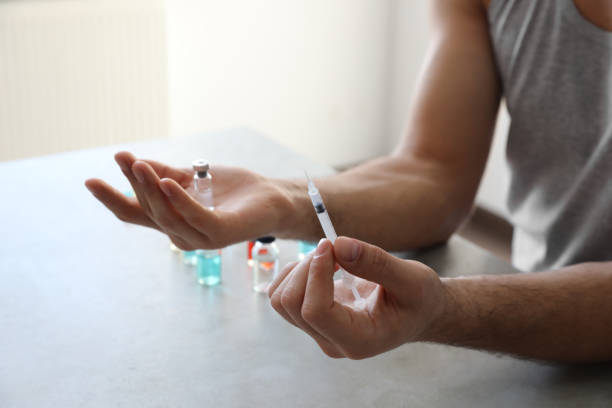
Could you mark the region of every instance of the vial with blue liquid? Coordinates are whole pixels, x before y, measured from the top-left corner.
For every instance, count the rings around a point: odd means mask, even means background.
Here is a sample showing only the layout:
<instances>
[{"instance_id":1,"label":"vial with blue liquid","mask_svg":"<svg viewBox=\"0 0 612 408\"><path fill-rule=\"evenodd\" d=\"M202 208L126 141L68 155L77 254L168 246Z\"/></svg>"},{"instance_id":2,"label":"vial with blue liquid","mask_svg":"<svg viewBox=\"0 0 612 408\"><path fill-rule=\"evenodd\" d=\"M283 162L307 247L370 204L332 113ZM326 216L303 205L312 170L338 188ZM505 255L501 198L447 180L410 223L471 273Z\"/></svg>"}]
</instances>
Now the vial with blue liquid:
<instances>
[{"instance_id":1,"label":"vial with blue liquid","mask_svg":"<svg viewBox=\"0 0 612 408\"><path fill-rule=\"evenodd\" d=\"M298 243L298 260L303 260L306 256L307 255L316 249L317 245L318 244L314 242L300 241Z\"/></svg>"},{"instance_id":2,"label":"vial with blue liquid","mask_svg":"<svg viewBox=\"0 0 612 408\"><path fill-rule=\"evenodd\" d=\"M190 265L195 266L197 262L196 251L194 250L192 251L184 251L183 254L183 261L186 265Z\"/></svg>"},{"instance_id":3,"label":"vial with blue liquid","mask_svg":"<svg viewBox=\"0 0 612 408\"><path fill-rule=\"evenodd\" d=\"M222 266L221 259L221 250L196 250L196 263L197 279L199 284L207 286L213 286L219 284L221 281L221 270Z\"/></svg>"},{"instance_id":4,"label":"vial with blue liquid","mask_svg":"<svg viewBox=\"0 0 612 408\"><path fill-rule=\"evenodd\" d=\"M185 262L195 264L197 273L197 280L201 285L212 286L219 284L221 281L221 270L222 266L221 259L221 249L209 250L200 249L193 251L185 251L184 257ZM211 210L214 209L213 191L212 182L212 176L209 171L210 167L206 161L200 159L194 161L192 164L195 174L193 179L194 197L199 203Z\"/></svg>"}]
</instances>

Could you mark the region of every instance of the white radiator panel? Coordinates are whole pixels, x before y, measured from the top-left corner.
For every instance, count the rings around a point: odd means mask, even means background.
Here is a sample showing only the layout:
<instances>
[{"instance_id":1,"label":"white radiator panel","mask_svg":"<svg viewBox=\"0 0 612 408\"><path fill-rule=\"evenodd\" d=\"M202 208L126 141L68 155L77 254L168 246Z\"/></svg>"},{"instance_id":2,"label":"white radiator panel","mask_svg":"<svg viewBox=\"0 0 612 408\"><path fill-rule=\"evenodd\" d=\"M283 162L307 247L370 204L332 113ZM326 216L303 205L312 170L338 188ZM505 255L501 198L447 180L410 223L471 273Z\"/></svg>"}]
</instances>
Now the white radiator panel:
<instances>
[{"instance_id":1,"label":"white radiator panel","mask_svg":"<svg viewBox=\"0 0 612 408\"><path fill-rule=\"evenodd\" d=\"M18 1L0 1L0 161L134 140L163 137L167 136L168 120L165 26L162 0L64 0L44 1L22 0Z\"/></svg>"}]
</instances>

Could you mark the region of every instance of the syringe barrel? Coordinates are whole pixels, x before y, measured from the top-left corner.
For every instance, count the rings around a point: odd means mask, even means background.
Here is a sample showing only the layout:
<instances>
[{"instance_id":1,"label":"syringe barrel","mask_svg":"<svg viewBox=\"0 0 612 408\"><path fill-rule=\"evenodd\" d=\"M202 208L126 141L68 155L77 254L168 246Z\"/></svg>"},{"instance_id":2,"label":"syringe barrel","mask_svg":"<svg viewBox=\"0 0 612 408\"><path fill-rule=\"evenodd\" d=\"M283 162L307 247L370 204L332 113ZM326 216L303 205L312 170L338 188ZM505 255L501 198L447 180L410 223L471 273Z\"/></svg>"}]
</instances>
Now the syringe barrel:
<instances>
[{"instance_id":1,"label":"syringe barrel","mask_svg":"<svg viewBox=\"0 0 612 408\"><path fill-rule=\"evenodd\" d=\"M326 238L330 240L333 244L337 237L337 235L329 217L327 210L321 213L317 213L318 217Z\"/></svg>"},{"instance_id":2,"label":"syringe barrel","mask_svg":"<svg viewBox=\"0 0 612 408\"><path fill-rule=\"evenodd\" d=\"M325 235L334 245L337 235L329 217L328 213L318 190L309 178L308 187L308 193ZM363 304L363 300L357 290L356 286L355 277L343 269L340 269L341 277L344 284L350 288L355 298L356 304Z\"/></svg>"},{"instance_id":3,"label":"syringe barrel","mask_svg":"<svg viewBox=\"0 0 612 408\"><path fill-rule=\"evenodd\" d=\"M322 212L318 210L318 208L322 208L324 209L323 201L318 189L315 188L309 189L308 193L314 208L317 213Z\"/></svg>"}]
</instances>

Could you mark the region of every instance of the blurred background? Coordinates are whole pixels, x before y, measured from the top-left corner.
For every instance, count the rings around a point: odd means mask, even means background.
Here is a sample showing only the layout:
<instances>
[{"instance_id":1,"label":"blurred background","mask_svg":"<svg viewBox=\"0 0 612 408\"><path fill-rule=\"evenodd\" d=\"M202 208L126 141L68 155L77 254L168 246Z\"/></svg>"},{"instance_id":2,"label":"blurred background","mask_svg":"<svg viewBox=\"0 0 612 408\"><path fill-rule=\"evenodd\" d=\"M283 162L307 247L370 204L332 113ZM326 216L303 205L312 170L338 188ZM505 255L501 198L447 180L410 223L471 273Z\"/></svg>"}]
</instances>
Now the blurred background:
<instances>
[{"instance_id":1,"label":"blurred background","mask_svg":"<svg viewBox=\"0 0 612 408\"><path fill-rule=\"evenodd\" d=\"M224 0L0 0L0 160L9 160L125 142L170 137L246 126L308 157L339 169L391 151L402 133L429 35L428 2L405 0ZM507 178L503 155L508 117L504 114L499 124L490 162L477 200L480 205L502 216Z\"/></svg>"}]
</instances>

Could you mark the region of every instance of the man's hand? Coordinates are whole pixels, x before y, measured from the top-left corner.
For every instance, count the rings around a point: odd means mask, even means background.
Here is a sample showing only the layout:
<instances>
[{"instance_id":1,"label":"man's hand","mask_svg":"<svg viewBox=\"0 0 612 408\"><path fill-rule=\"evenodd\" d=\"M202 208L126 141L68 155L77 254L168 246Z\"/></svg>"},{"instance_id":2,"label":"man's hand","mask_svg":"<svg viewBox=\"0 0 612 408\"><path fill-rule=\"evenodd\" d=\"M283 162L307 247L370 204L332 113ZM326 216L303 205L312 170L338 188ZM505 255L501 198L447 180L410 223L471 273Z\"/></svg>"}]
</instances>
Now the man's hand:
<instances>
[{"instance_id":1,"label":"man's hand","mask_svg":"<svg viewBox=\"0 0 612 408\"><path fill-rule=\"evenodd\" d=\"M321 240L315 252L298 264L290 264L282 270L269 288L269 296L273 308L287 320L310 335L327 355L337 358L346 357L353 359L367 358L394 348L406 342L424 339L433 323L443 314L446 302L445 291L440 280L434 271L419 262L402 260L391 255L379 248L354 239L339 237L333 246L329 240ZM336 262L343 268L358 277L358 290L365 301L365 307L354 307L354 299L350 289L344 286L341 280L334 281L333 276L336 269Z\"/></svg>"},{"instance_id":2,"label":"man's hand","mask_svg":"<svg viewBox=\"0 0 612 408\"><path fill-rule=\"evenodd\" d=\"M100 179L90 179L86 181L86 186L93 194L99 200L121 220L157 229L167 234L175 245L184 250L218 248L237 242L280 231L281 226L290 227L289 221L283 218L283 214L291 214L291 201L288 194L278 184L257 174L241 168L214 165L212 168L215 211L211 211L201 205L189 194L192 183L193 171L189 169L177 169L150 160L137 160L131 153L121 152L116 154L115 159L132 186L137 198L129 198Z\"/></svg>"}]
</instances>

